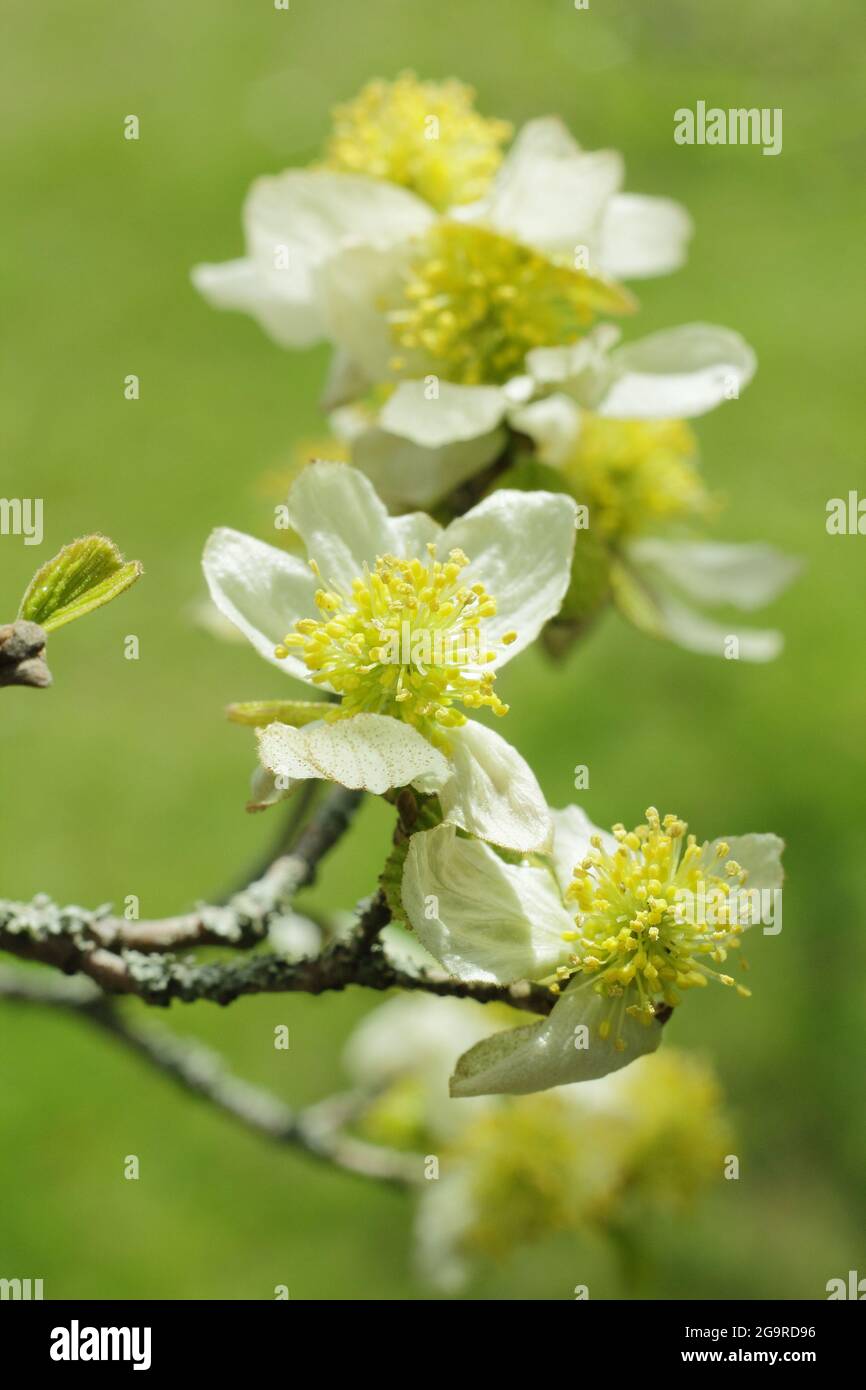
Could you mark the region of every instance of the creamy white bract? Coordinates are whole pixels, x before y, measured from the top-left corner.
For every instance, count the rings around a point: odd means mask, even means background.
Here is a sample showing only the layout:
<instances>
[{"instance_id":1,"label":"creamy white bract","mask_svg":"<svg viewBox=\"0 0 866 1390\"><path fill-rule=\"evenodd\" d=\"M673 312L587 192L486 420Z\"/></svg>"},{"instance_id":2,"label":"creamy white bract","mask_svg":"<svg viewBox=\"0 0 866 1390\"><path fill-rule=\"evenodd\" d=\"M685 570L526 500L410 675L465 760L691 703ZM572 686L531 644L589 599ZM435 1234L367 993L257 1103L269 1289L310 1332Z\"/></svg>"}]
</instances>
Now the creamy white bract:
<instances>
[{"instance_id":1,"label":"creamy white bract","mask_svg":"<svg viewBox=\"0 0 866 1390\"><path fill-rule=\"evenodd\" d=\"M216 608L243 632L263 657L289 674L339 698L335 703L300 707L290 723L276 721L259 730L260 761L267 774L290 788L299 779L322 778L378 793L409 785L438 795L446 821L501 846L526 851L546 846L551 836L551 819L533 773L504 738L464 713L485 707L500 715L507 712L493 686L498 669L530 643L559 606L568 583L575 533L575 504L566 496L499 491L444 529L422 512L391 519L367 478L347 465L319 462L306 469L291 489L288 506L292 523L307 547L309 562L228 528L212 533L202 563Z\"/></svg>"}]
</instances>

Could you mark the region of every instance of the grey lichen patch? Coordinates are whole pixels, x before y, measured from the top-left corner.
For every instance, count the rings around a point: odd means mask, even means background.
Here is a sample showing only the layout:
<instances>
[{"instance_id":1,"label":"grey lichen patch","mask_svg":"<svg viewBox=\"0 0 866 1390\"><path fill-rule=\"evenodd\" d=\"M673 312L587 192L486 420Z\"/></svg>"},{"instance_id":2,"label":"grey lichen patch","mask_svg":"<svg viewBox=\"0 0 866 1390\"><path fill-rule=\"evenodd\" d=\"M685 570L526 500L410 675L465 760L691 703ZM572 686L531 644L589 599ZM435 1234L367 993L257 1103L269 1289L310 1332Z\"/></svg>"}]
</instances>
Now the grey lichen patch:
<instances>
[{"instance_id":1,"label":"grey lichen patch","mask_svg":"<svg viewBox=\"0 0 866 1390\"><path fill-rule=\"evenodd\" d=\"M88 950L98 944L93 935L94 924L111 913L108 904L94 910L72 905L59 906L46 895L40 894L27 904L4 899L0 900L0 930L11 936L28 937L35 942L44 942L54 938L67 939L80 950Z\"/></svg>"},{"instance_id":2,"label":"grey lichen patch","mask_svg":"<svg viewBox=\"0 0 866 1390\"><path fill-rule=\"evenodd\" d=\"M236 944L249 933L264 935L264 927L261 927L257 917L250 911L241 916L235 908L234 904L227 906L212 906L201 903L196 909L203 927L211 937L224 941L228 944Z\"/></svg>"},{"instance_id":3,"label":"grey lichen patch","mask_svg":"<svg viewBox=\"0 0 866 1390\"><path fill-rule=\"evenodd\" d=\"M178 986L183 979L184 972L191 976L193 972L191 967L169 955L154 955L126 949L121 954L128 973L135 986L135 991L150 1002L167 1004L179 994Z\"/></svg>"}]
</instances>

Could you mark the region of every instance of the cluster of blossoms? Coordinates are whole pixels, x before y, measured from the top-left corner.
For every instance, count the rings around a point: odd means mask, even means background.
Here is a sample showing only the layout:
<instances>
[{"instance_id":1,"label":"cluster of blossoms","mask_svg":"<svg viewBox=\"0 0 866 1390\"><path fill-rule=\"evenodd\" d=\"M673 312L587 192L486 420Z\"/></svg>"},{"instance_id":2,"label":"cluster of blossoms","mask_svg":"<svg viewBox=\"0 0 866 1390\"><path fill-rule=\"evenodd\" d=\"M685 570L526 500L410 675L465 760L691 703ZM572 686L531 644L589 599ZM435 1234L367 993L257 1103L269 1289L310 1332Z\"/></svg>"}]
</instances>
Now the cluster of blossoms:
<instances>
[{"instance_id":1,"label":"cluster of blossoms","mask_svg":"<svg viewBox=\"0 0 866 1390\"><path fill-rule=\"evenodd\" d=\"M446 1292L455 1292L488 1261L502 1261L523 1244L560 1232L597 1233L617 1241L622 1235L651 1244L654 1219L687 1212L699 1193L721 1183L734 1138L711 1067L703 1060L671 1048L614 1075L540 1095L516 1097L483 1097L448 1106L445 1085L455 1044L466 1046L510 1026L510 1009L410 996L394 999L368 1015L348 1041L345 1064L362 1098L357 1126L364 1137L379 1144L437 1158L438 1180L423 1183L415 1217L415 1254L420 1276Z\"/></svg>"},{"instance_id":2,"label":"cluster of blossoms","mask_svg":"<svg viewBox=\"0 0 866 1390\"><path fill-rule=\"evenodd\" d=\"M470 90L457 82L424 83L405 73L392 83L374 82L338 111L322 162L256 181L244 205L246 255L237 261L196 267L193 281L211 305L248 312L283 347L301 348L326 340L335 350L323 401L342 449L395 508L441 505L463 484L490 470L489 487L551 488L572 495L586 513L570 591L547 635L549 649L559 652L602 606L612 601L639 629L700 652L724 653L727 629L701 615L694 602L756 608L773 598L792 579L798 565L767 546L719 544L697 539L689 529L706 518L708 500L697 472L695 440L684 422L738 396L756 370L753 350L734 331L697 322L622 344L612 319L633 313L637 303L623 282L671 272L682 264L691 231L689 215L674 201L623 192L623 163L616 151L583 151L558 119L531 120L502 154L511 127L476 113ZM780 650L778 632L737 632L740 658L765 661Z\"/></svg>"},{"instance_id":3,"label":"cluster of blossoms","mask_svg":"<svg viewBox=\"0 0 866 1390\"><path fill-rule=\"evenodd\" d=\"M673 201L624 193L622 159L612 151L585 152L556 118L531 121L502 153L511 129L476 113L468 88L419 82L408 73L390 84L376 81L338 112L322 163L257 181L245 205L246 254L236 262L196 268L194 282L210 304L247 311L284 348L329 341L335 350L323 401L344 462L310 462L291 483L286 514L307 556L222 528L208 542L203 563L213 603L267 661L327 698L267 700L232 707L234 719L256 727L259 757L252 804L268 806L311 778L394 798L406 788L425 814L399 836L384 877L391 913L439 965L458 981L547 987L552 1011L529 1025L490 1029L458 1058L450 1095L478 1097L594 1082L657 1048L665 1020L687 992L715 980L746 994L732 972L742 932L732 895L779 887L781 841L769 834L699 842L679 817L647 809L644 824L598 831L579 807L551 810L523 757L477 715L508 715L495 683L500 669L540 636L556 652L610 599L641 629L697 651L722 653L726 629L703 618L691 601L754 607L784 588L796 566L767 546L714 544L692 534L716 505L700 480L694 436L685 421L736 397L754 375L754 354L736 332L696 322L623 344L610 318L634 314L637 302L622 282L672 271L681 265L692 226ZM779 649L778 633L737 631L741 657L764 661ZM639 1086L615 1091L631 1105Z\"/></svg>"}]
</instances>

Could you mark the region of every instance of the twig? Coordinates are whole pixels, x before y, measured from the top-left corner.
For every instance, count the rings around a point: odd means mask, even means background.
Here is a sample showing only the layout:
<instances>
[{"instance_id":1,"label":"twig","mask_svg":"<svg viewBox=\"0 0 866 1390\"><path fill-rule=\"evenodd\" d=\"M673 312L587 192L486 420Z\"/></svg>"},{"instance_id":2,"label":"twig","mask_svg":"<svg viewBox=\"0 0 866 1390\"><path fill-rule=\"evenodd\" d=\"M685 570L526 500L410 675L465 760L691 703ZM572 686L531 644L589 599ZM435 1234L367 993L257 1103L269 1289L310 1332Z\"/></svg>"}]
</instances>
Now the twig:
<instances>
[{"instance_id":1,"label":"twig","mask_svg":"<svg viewBox=\"0 0 866 1390\"><path fill-rule=\"evenodd\" d=\"M0 687L16 685L43 688L51 684L52 678L45 660L46 635L43 629L35 623L19 619L12 623L0 626Z\"/></svg>"},{"instance_id":2,"label":"twig","mask_svg":"<svg viewBox=\"0 0 866 1390\"><path fill-rule=\"evenodd\" d=\"M167 956L124 949L120 953L79 945L67 934L8 930L0 907L0 946L21 958L59 967L67 973L82 972L108 993L133 994L152 1006L167 1006L176 1000L186 1003L206 1000L223 1006L249 994L303 992L314 996L356 985L379 991L398 989L469 998L483 1003L503 1002L535 1014L548 1014L557 998L546 987L524 981L506 985L461 980L436 971L409 973L394 966L374 938L389 918L384 901L376 894L363 914L352 938L336 941L317 957L291 961L271 954L253 956L244 960L199 965ZM65 909L66 916L82 909ZM62 919L64 910L52 909Z\"/></svg>"},{"instance_id":3,"label":"twig","mask_svg":"<svg viewBox=\"0 0 866 1390\"><path fill-rule=\"evenodd\" d=\"M221 905L225 905L248 884L264 876L271 864L291 850L294 845L301 826L315 799L321 784L311 779L304 782L287 804L287 812L275 838L271 843L269 849L256 868L247 872L244 877L235 879L235 885L230 891L223 894L217 901Z\"/></svg>"},{"instance_id":4,"label":"twig","mask_svg":"<svg viewBox=\"0 0 866 1390\"><path fill-rule=\"evenodd\" d=\"M354 935L354 945L359 956L367 954L372 951L377 942L380 931L390 922L391 913L383 890L380 888L360 916Z\"/></svg>"},{"instance_id":5,"label":"twig","mask_svg":"<svg viewBox=\"0 0 866 1390\"><path fill-rule=\"evenodd\" d=\"M103 1029L187 1091L194 1093L244 1126L280 1144L295 1146L344 1170L387 1183L405 1186L418 1182L422 1175L419 1157L369 1144L344 1131L357 1112L359 1102L356 1096L338 1096L296 1112L269 1093L231 1074L217 1054L197 1041L182 1039L164 1029L136 1027L99 991L82 979L67 980L0 968L0 999L46 1005L72 1012Z\"/></svg>"},{"instance_id":6,"label":"twig","mask_svg":"<svg viewBox=\"0 0 866 1390\"><path fill-rule=\"evenodd\" d=\"M546 987L526 982L501 985L462 981L440 972L407 973L391 964L377 938L391 916L383 893L379 890L364 908L352 937L334 941L318 957L290 961L275 955L257 955L241 962L196 963L176 958L173 952L203 945L246 946L259 942L296 892L313 882L320 860L347 830L361 794L336 788L302 832L293 850L273 863L263 877L221 906L202 906L194 913L146 922L127 922L111 916L105 908L60 907L42 895L29 904L0 901L0 947L19 958L52 966L69 975L81 972L108 994L131 994L154 1006L207 1000L224 1006L247 994L301 992L317 995L357 985L383 992L394 988L506 1003L536 1014L548 1014L556 999Z\"/></svg>"},{"instance_id":7,"label":"twig","mask_svg":"<svg viewBox=\"0 0 866 1390\"><path fill-rule=\"evenodd\" d=\"M160 953L207 945L246 948L264 939L271 922L297 892L313 883L319 863L348 829L362 794L340 788L332 791L300 836L291 852L275 860L261 878L236 894L224 905L203 905L191 913L148 921L130 921L112 916L105 907L90 911L77 907L60 908L43 895L28 904L0 901L0 947L22 958L53 965L69 973L82 971L108 990L127 990L123 952Z\"/></svg>"}]
</instances>

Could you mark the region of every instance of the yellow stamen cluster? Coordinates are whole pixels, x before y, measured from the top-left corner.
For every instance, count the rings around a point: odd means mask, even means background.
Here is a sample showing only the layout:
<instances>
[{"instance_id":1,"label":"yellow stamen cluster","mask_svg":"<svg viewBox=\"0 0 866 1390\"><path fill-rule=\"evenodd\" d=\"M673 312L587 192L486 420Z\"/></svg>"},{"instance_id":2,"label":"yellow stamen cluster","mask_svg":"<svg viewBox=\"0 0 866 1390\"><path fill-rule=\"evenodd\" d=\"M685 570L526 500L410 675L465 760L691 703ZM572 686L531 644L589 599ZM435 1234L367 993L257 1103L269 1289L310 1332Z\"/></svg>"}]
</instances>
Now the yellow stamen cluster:
<instances>
[{"instance_id":1,"label":"yellow stamen cluster","mask_svg":"<svg viewBox=\"0 0 866 1390\"><path fill-rule=\"evenodd\" d=\"M459 1137L454 1156L471 1178L471 1221L460 1238L467 1254L501 1260L518 1245L548 1233L576 1228L590 1200L599 1191L601 1175L610 1175L610 1165L599 1161L596 1147L587 1158L584 1116L554 1093L515 1097L510 1105L483 1110Z\"/></svg>"},{"instance_id":2,"label":"yellow stamen cluster","mask_svg":"<svg viewBox=\"0 0 866 1390\"><path fill-rule=\"evenodd\" d=\"M443 219L420 239L418 252L408 272L403 293L404 305L392 309L388 316L397 352L390 366L397 373L435 372L450 381L465 385L500 384L524 370L525 355L533 348L570 344L584 333L597 314L627 312L632 306L631 298L616 286L609 285L580 270L553 261L518 242L478 226Z\"/></svg>"},{"instance_id":3,"label":"yellow stamen cluster","mask_svg":"<svg viewBox=\"0 0 866 1390\"><path fill-rule=\"evenodd\" d=\"M705 986L711 977L747 996L749 991L720 969L730 949L737 947L744 926L738 921L736 898L747 874L729 855L729 847L722 842L715 849L715 869L682 820L672 814L661 819L653 806L646 811L646 822L629 832L621 825L612 827L618 848L608 853L600 836L593 836L591 851L575 870L566 898L577 905L576 930L565 935L575 952L559 971L558 985L580 972L595 979L595 990L612 1003L598 1029L619 1050L626 1048L620 1032L625 1015L648 1023L680 1002L679 990Z\"/></svg>"},{"instance_id":4,"label":"yellow stamen cluster","mask_svg":"<svg viewBox=\"0 0 866 1390\"><path fill-rule=\"evenodd\" d=\"M587 412L581 416L581 431L563 468L576 498L590 507L590 524L604 538L626 537L651 528L656 524L705 515L710 509L710 500L696 467L697 444L692 430L679 420L629 421L602 418Z\"/></svg>"},{"instance_id":5,"label":"yellow stamen cluster","mask_svg":"<svg viewBox=\"0 0 866 1390\"><path fill-rule=\"evenodd\" d=\"M436 560L436 546L430 543L426 560L381 556L353 582L349 596L332 587L318 590L315 598L321 619L303 618L274 652L280 660L297 648L315 683L326 685L342 696L341 703L330 708L325 717L333 720L364 712L392 715L419 728L433 743L448 750L446 731L466 723L466 717L456 704L475 710L485 706L500 716L508 711L493 689L496 674L490 668L498 653L484 644L482 624L496 614L496 604L481 582L466 584L461 577L470 560L461 550L452 550L445 561ZM509 646L518 635L509 631L501 641Z\"/></svg>"},{"instance_id":6,"label":"yellow stamen cluster","mask_svg":"<svg viewBox=\"0 0 866 1390\"><path fill-rule=\"evenodd\" d=\"M476 200L485 194L502 158L502 146L511 138L512 128L507 121L484 118L474 110L474 90L458 81L420 82L412 72L405 72L392 82L377 80L366 85L355 99L333 110L333 133L326 149L326 166L338 171L364 174L409 188L438 210Z\"/></svg>"}]
</instances>

